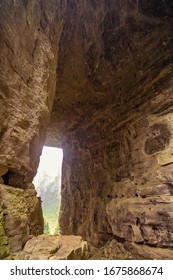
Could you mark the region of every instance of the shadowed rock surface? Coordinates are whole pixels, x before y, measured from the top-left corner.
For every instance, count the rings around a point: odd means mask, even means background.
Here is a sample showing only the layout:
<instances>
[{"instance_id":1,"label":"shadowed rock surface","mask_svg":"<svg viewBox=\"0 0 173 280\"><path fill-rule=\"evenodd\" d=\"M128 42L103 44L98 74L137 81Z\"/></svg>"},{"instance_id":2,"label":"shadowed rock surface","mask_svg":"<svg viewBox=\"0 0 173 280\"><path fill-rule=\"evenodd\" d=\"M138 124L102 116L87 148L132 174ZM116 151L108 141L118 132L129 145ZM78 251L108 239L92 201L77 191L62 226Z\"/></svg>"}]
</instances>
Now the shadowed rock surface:
<instances>
[{"instance_id":1,"label":"shadowed rock surface","mask_svg":"<svg viewBox=\"0 0 173 280\"><path fill-rule=\"evenodd\" d=\"M60 216L61 234L66 235L78 235L89 242L95 256L102 258L125 258L172 259L173 237L173 71L173 1L117 0L68 0L64 1L56 0L23 1L1 0L0 5L0 160L1 189L5 188L4 184L20 188L24 193L36 172L42 147L45 140L47 145L63 148L64 155L62 181L62 198Z\"/></svg>"}]
</instances>

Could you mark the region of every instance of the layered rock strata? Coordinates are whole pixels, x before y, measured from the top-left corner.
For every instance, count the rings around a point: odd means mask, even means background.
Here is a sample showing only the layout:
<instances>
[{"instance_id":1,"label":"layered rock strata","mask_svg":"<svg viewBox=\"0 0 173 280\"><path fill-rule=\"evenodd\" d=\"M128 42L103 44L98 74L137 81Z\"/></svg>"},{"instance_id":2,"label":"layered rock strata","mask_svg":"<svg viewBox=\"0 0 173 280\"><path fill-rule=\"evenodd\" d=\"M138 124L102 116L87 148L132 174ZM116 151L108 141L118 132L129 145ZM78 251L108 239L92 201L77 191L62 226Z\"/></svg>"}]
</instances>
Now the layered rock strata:
<instances>
[{"instance_id":1,"label":"layered rock strata","mask_svg":"<svg viewBox=\"0 0 173 280\"><path fill-rule=\"evenodd\" d=\"M46 128L48 123L55 93L57 57L58 49L58 41L60 37L62 26L62 20L61 16L64 8L60 9L60 1L42 1L2 0L0 4L0 109L0 175L4 175L3 182L6 184L19 187L23 187L24 183L31 182L36 171L45 137Z\"/></svg>"},{"instance_id":2,"label":"layered rock strata","mask_svg":"<svg viewBox=\"0 0 173 280\"><path fill-rule=\"evenodd\" d=\"M44 142L47 125L49 120L55 92L58 45L63 23L62 16L64 8L60 9L60 1L44 1L2 0L0 3L0 183L5 185L0 185L0 205L3 210L4 230L2 236L5 234L5 240L9 240L11 251L21 250L31 234L37 235L43 233L43 220L41 208L41 204L31 183L37 169L42 148ZM4 254L1 254L0 258L5 258Z\"/></svg>"},{"instance_id":3,"label":"layered rock strata","mask_svg":"<svg viewBox=\"0 0 173 280\"><path fill-rule=\"evenodd\" d=\"M62 195L60 222L62 233L80 235L95 246L106 248L106 258L113 258L134 258L139 255L145 258L172 258L173 234L172 222L173 218L173 171L173 45L172 26L173 8L172 1L153 0L149 1L113 0L106 1L70 0L63 1L57 0L22 1L2 0L0 4L0 111L0 167L1 183L15 187L20 187L21 202L27 194L31 204L30 195L35 196L33 189L26 191L28 185L32 180L37 167L48 124L46 143L49 145L62 146L64 151ZM34 234L39 233L36 229L37 223L32 220L38 210L31 211L29 220ZM27 207L22 206L23 214ZM2 206L7 203L5 199ZM118 248L122 254L118 254Z\"/></svg>"},{"instance_id":4,"label":"layered rock strata","mask_svg":"<svg viewBox=\"0 0 173 280\"><path fill-rule=\"evenodd\" d=\"M92 256L88 259L95 260L146 260L172 260L173 258L173 251L165 248L150 247L150 246L143 245L139 245L135 243L126 244L125 246L121 243L114 239L110 241L108 241L103 247L94 250Z\"/></svg>"},{"instance_id":5,"label":"layered rock strata","mask_svg":"<svg viewBox=\"0 0 173 280\"><path fill-rule=\"evenodd\" d=\"M62 233L67 234L75 233L84 237L96 246L100 246L111 239L121 241L124 247L126 242L138 244L145 252L150 245L151 253L153 247L170 249L168 258L172 259L173 233L172 223L173 215L173 200L172 196L173 190L173 152L173 91L172 20L172 4L168 1L164 4L153 1L151 5L144 1L133 2L129 1L108 1L106 5L104 1L99 5L95 1L95 10L90 10L90 25L86 24L87 18L86 14L82 35L73 28L68 34L71 39L76 35L78 44L70 43L71 48L66 50L64 56L69 63L58 65L59 81L57 85L57 96L59 100L55 102L52 117L52 125L55 125L57 130L62 128L56 122L56 117L59 113L58 104L67 114L61 114L64 124L70 113L75 112L75 118L70 117L69 132L62 146L64 151L61 216L60 221ZM72 88L67 99L64 93L68 91L69 83ZM78 46L83 46L83 51L77 52ZM68 100L67 109L63 107L65 103L64 99ZM74 69L75 75L70 75L70 69ZM75 107L69 107L70 100ZM94 26L92 34L89 26ZM77 63L83 61L82 66ZM77 84L78 79L83 82ZM75 62L72 58L75 53ZM81 12L79 16L82 23ZM74 94L74 99L69 96Z\"/></svg>"}]
</instances>

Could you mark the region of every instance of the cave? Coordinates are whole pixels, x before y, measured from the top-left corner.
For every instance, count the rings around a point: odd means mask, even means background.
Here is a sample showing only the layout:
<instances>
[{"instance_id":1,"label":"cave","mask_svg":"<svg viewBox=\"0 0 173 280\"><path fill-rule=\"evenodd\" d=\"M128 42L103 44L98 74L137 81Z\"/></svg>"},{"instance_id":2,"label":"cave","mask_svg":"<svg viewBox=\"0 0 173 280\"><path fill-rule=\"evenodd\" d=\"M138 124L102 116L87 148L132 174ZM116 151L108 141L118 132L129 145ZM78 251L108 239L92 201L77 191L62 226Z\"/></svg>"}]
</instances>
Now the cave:
<instances>
[{"instance_id":1,"label":"cave","mask_svg":"<svg viewBox=\"0 0 173 280\"><path fill-rule=\"evenodd\" d=\"M123 259L173 259L173 30L172 26L173 14L173 5L171 0L133 0L37 0L1 0L0 5L0 259ZM41 204L32 181L37 171L42 150L44 145L63 149L61 204L59 221L61 234L56 236L43 235L44 222ZM60 242L69 252L65 256L55 243ZM35 251L32 244L37 242L41 251Z\"/></svg>"}]
</instances>

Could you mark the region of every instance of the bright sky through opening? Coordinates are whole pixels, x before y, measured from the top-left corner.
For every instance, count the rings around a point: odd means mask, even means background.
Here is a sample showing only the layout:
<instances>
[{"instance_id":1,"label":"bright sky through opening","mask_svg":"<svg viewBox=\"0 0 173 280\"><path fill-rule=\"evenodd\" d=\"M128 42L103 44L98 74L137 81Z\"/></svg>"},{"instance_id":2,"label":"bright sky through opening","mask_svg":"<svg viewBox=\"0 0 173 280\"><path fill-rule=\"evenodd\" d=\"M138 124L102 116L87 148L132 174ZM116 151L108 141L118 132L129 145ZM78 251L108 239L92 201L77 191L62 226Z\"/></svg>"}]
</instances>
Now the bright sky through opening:
<instances>
[{"instance_id":1,"label":"bright sky through opening","mask_svg":"<svg viewBox=\"0 0 173 280\"><path fill-rule=\"evenodd\" d=\"M56 177L58 171L62 164L63 151L62 150L57 148L44 146L43 149L42 154L40 158L40 162L39 167L37 173L42 173L44 170L49 176L53 177Z\"/></svg>"}]
</instances>

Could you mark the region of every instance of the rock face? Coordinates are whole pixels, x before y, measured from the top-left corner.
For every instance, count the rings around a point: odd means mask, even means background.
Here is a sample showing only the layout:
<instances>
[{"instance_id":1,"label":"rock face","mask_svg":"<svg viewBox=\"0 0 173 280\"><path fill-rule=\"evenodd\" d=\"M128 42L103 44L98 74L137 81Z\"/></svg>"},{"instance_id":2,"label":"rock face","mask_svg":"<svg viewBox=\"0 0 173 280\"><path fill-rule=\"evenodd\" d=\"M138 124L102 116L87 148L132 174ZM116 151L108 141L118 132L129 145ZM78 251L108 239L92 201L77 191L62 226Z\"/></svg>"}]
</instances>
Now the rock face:
<instances>
[{"instance_id":1,"label":"rock face","mask_svg":"<svg viewBox=\"0 0 173 280\"><path fill-rule=\"evenodd\" d=\"M117 260L115 259L122 260L152 260L172 260L173 258L173 251L168 249L158 248L156 246L156 248L144 245L139 245L135 243L126 244L124 247L122 243L118 242L114 239L112 240L107 242L103 247L98 249L94 251L94 253L90 259L97 260L95 259L102 260Z\"/></svg>"},{"instance_id":2,"label":"rock face","mask_svg":"<svg viewBox=\"0 0 173 280\"><path fill-rule=\"evenodd\" d=\"M3 210L5 231L6 234L9 238L9 242L11 251L17 251L21 250L24 245L29 238L29 231L27 209L22 190L11 187L4 187L1 184L0 189L1 201Z\"/></svg>"},{"instance_id":3,"label":"rock face","mask_svg":"<svg viewBox=\"0 0 173 280\"><path fill-rule=\"evenodd\" d=\"M27 187L35 174L47 128L46 144L56 146L62 146L64 151L61 213L60 222L62 234L80 235L94 246L103 246L103 257L110 258L160 258L172 258L173 238L173 116L173 33L172 25L173 11L172 1L153 0L149 1L113 0L106 1L80 0L57 0L21 1L3 0L0 5L0 150L0 167L1 183L8 185L20 187L28 198L35 195L32 189L27 191ZM34 229L37 223L32 220L36 213L30 207L30 219ZM9 7L12 12L9 16Z\"/></svg>"},{"instance_id":4,"label":"rock face","mask_svg":"<svg viewBox=\"0 0 173 280\"><path fill-rule=\"evenodd\" d=\"M96 1L82 7L80 1L76 1L75 13L78 23L74 26L69 24L62 34L59 52L60 59L57 70L58 76L57 90L48 137L50 137L52 124L52 134L56 139L56 131L61 131L67 136L62 145L64 152L61 215L60 220L62 234L76 234L81 235L95 245L99 246L112 239L120 240L125 247L126 242L140 244L143 249L147 246L172 249L173 243L173 230L172 226L173 212L173 171L173 92L172 17L172 2L160 2L152 1L148 5L146 1ZM71 47L64 50L66 40ZM58 124L57 119L63 121Z\"/></svg>"},{"instance_id":5,"label":"rock face","mask_svg":"<svg viewBox=\"0 0 173 280\"><path fill-rule=\"evenodd\" d=\"M55 92L58 45L62 27L62 22L63 6L60 10L60 1L44 1L2 0L0 3L0 183L16 187L13 190L2 185L1 189L0 208L2 205L5 224L5 235L9 237L10 241L10 247L12 251L21 250L28 239L29 234L37 235L43 233L43 220L40 206L40 202L36 196L36 192L31 185L32 180L36 172L43 144L44 143L47 124L49 120ZM22 218L20 218L20 210L22 214ZM15 225L19 225L18 229Z\"/></svg>"},{"instance_id":6,"label":"rock face","mask_svg":"<svg viewBox=\"0 0 173 280\"><path fill-rule=\"evenodd\" d=\"M0 206L0 260L5 259L10 259L10 252L9 245L9 241L6 235L5 234L4 225L3 212Z\"/></svg>"},{"instance_id":7,"label":"rock face","mask_svg":"<svg viewBox=\"0 0 173 280\"><path fill-rule=\"evenodd\" d=\"M120 238L125 241L133 242L145 244L153 246L172 248L173 235L172 220L173 199L172 196L173 192L172 153L172 126L173 116L171 114L160 117L152 116L138 118L132 115L133 119L127 122L126 127L117 128L111 125L111 117L104 118L108 121L105 129L109 140L107 145L105 139L101 140L102 129L99 125L100 120L93 120L93 126L90 125L88 129L84 127L80 135L83 140L79 141L79 134L76 132L76 143L73 139L70 144L66 149L64 160L64 177L62 189L62 193L64 200L62 200L62 211L66 213L61 215L61 224L63 229L63 233L74 232L98 242L110 237ZM92 139L99 139L94 144ZM160 149L163 146L162 150L156 152L155 149ZM153 142L156 143L153 150ZM148 150L152 151L148 155Z\"/></svg>"},{"instance_id":8,"label":"rock face","mask_svg":"<svg viewBox=\"0 0 173 280\"><path fill-rule=\"evenodd\" d=\"M43 232L43 219L40 210L41 208L38 200L35 195L35 189L34 191L34 196L31 188L25 191L21 189L12 187L10 186L0 185L0 197L2 208L2 212L4 219L4 227L5 233L9 240L10 252L14 252L22 250L25 244L29 238L31 234L37 235Z\"/></svg>"},{"instance_id":9,"label":"rock face","mask_svg":"<svg viewBox=\"0 0 173 280\"><path fill-rule=\"evenodd\" d=\"M17 253L14 257L15 259L30 260L83 260L87 258L89 254L87 243L86 241L82 241L81 237L75 236L60 236L40 235L42 236L32 238L32 239L27 242L22 252Z\"/></svg>"},{"instance_id":10,"label":"rock face","mask_svg":"<svg viewBox=\"0 0 173 280\"><path fill-rule=\"evenodd\" d=\"M42 1L2 0L0 4L0 87L0 117L1 121L0 126L0 171L2 175L6 174L4 181L5 184L20 186L22 187L25 182L31 182L35 174L45 137L45 133L54 97L56 80L57 51L57 47L62 24L57 13L60 9L58 1Z\"/></svg>"},{"instance_id":11,"label":"rock face","mask_svg":"<svg viewBox=\"0 0 173 280\"><path fill-rule=\"evenodd\" d=\"M29 231L31 235L35 235L36 236L42 233L43 233L44 225L43 215L41 205L41 201L40 197L37 197L37 194L35 188L33 184L28 184L26 185L23 193L25 200L26 206L28 210L28 217Z\"/></svg>"}]
</instances>

